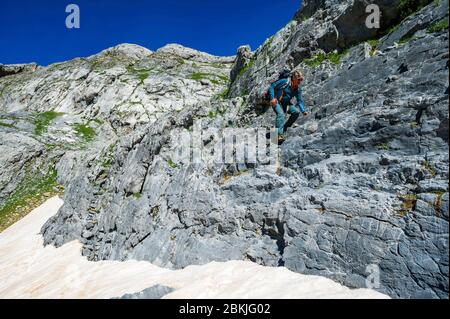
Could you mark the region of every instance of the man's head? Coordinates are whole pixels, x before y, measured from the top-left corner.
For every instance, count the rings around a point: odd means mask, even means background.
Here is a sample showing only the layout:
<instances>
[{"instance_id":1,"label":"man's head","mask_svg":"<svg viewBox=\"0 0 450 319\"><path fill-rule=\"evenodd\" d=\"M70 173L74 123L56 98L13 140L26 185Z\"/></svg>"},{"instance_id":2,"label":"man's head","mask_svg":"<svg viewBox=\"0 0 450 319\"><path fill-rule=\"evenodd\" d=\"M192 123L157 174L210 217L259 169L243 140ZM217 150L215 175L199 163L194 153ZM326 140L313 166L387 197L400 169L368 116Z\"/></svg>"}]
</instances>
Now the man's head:
<instances>
[{"instance_id":1,"label":"man's head","mask_svg":"<svg viewBox=\"0 0 450 319\"><path fill-rule=\"evenodd\" d=\"M304 77L301 71L297 70L294 70L291 74L291 82L293 86L293 87L297 87L304 79Z\"/></svg>"}]
</instances>

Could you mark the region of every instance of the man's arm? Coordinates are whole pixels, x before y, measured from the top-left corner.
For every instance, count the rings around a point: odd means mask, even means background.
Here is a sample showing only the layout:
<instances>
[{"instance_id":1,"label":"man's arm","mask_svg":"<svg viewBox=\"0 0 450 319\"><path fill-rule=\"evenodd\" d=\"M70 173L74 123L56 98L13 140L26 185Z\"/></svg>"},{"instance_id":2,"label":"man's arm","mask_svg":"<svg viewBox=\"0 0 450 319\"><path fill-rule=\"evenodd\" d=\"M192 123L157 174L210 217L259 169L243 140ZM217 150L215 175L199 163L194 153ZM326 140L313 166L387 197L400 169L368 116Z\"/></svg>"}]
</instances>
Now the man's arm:
<instances>
[{"instance_id":1,"label":"man's arm","mask_svg":"<svg viewBox=\"0 0 450 319\"><path fill-rule=\"evenodd\" d=\"M296 98L297 102L297 107L299 107L300 111L304 114L306 115L308 113L305 111L304 100L303 102L301 87L299 86L297 90Z\"/></svg>"},{"instance_id":2,"label":"man's arm","mask_svg":"<svg viewBox=\"0 0 450 319\"><path fill-rule=\"evenodd\" d=\"M275 82L271 84L268 90L269 98L270 102L271 101L274 99L276 82Z\"/></svg>"}]
</instances>

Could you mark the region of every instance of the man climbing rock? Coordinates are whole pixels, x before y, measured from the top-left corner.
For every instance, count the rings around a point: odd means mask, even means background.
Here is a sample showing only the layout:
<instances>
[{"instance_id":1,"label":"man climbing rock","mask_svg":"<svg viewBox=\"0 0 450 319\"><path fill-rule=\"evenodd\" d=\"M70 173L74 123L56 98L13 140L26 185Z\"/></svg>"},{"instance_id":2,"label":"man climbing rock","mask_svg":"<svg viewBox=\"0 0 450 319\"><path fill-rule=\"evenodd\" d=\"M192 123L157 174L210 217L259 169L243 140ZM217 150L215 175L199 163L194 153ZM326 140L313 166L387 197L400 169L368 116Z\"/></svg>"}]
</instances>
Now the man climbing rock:
<instances>
[{"instance_id":1,"label":"man climbing rock","mask_svg":"<svg viewBox=\"0 0 450 319\"><path fill-rule=\"evenodd\" d=\"M268 93L271 105L276 114L276 127L278 130L278 142L281 144L285 139L284 134L290 126L291 127L298 118L301 112L306 117L309 113L305 111L304 102L302 98L302 94L300 85L304 79L303 73L295 69L292 73L286 70L281 72L278 80L271 84L268 90ZM290 114L288 121L285 123L286 113ZM294 96L296 99L296 105L291 104Z\"/></svg>"}]
</instances>

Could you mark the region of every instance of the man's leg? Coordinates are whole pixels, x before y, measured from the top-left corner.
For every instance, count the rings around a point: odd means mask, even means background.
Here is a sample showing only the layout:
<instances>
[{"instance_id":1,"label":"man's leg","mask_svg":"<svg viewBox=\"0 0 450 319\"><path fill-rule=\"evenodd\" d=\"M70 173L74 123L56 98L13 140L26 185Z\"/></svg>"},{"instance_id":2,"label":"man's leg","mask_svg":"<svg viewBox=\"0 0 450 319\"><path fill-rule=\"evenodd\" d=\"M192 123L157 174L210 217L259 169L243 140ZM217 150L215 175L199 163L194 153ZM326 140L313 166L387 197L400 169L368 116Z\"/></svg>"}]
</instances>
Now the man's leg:
<instances>
[{"instance_id":1,"label":"man's leg","mask_svg":"<svg viewBox=\"0 0 450 319\"><path fill-rule=\"evenodd\" d=\"M290 105L288 108L288 114L290 114L290 116L287 122L285 123L284 127L284 131L285 131L294 124L294 123L298 118L300 114L300 109L293 105Z\"/></svg>"},{"instance_id":2,"label":"man's leg","mask_svg":"<svg viewBox=\"0 0 450 319\"><path fill-rule=\"evenodd\" d=\"M273 108L276 114L276 127L278 130L278 135L282 136L283 134L284 136L284 128L285 118L285 114L281 105L279 104L278 104Z\"/></svg>"}]
</instances>

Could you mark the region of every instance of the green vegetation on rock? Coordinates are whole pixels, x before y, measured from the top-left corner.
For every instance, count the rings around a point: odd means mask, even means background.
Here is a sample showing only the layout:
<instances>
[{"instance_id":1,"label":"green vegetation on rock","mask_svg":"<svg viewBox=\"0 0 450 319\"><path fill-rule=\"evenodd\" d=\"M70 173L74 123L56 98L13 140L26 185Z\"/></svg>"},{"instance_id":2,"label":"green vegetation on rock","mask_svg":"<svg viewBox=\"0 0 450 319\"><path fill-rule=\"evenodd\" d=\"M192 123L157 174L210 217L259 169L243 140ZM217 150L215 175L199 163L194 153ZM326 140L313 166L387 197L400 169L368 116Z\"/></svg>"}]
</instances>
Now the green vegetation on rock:
<instances>
[{"instance_id":1,"label":"green vegetation on rock","mask_svg":"<svg viewBox=\"0 0 450 319\"><path fill-rule=\"evenodd\" d=\"M172 159L169 159L167 162L169 166L169 167L173 168L177 168L178 166L177 164L172 161Z\"/></svg>"},{"instance_id":2,"label":"green vegetation on rock","mask_svg":"<svg viewBox=\"0 0 450 319\"><path fill-rule=\"evenodd\" d=\"M367 42L370 46L371 47L370 51L370 55L373 56L375 53L378 47L379 43L379 39L370 39L372 40L368 40Z\"/></svg>"},{"instance_id":3,"label":"green vegetation on rock","mask_svg":"<svg viewBox=\"0 0 450 319\"><path fill-rule=\"evenodd\" d=\"M82 139L83 139L84 142L89 142L93 140L95 138L96 134L95 130L91 127L88 125L80 123L75 123L77 124L73 124L73 129L75 130L75 134Z\"/></svg>"},{"instance_id":4,"label":"green vegetation on rock","mask_svg":"<svg viewBox=\"0 0 450 319\"><path fill-rule=\"evenodd\" d=\"M237 76L237 79L241 78L250 68L254 65L255 59L252 57L249 62L245 67L240 70Z\"/></svg>"},{"instance_id":5,"label":"green vegetation on rock","mask_svg":"<svg viewBox=\"0 0 450 319\"><path fill-rule=\"evenodd\" d=\"M340 53L336 51L328 53L320 53L312 57L313 58L303 60L303 62L307 65L311 67L319 66L320 65L325 61L330 61L331 63L336 65L340 63L341 59L347 52L347 50L340 52Z\"/></svg>"},{"instance_id":6,"label":"green vegetation on rock","mask_svg":"<svg viewBox=\"0 0 450 319\"><path fill-rule=\"evenodd\" d=\"M44 200L57 194L61 193L62 189L56 181L57 173L55 167L51 167L44 173L27 171L25 176L16 188L14 192L0 205L0 231L5 229L26 215L34 208L40 205Z\"/></svg>"},{"instance_id":7,"label":"green vegetation on rock","mask_svg":"<svg viewBox=\"0 0 450 319\"><path fill-rule=\"evenodd\" d=\"M376 148L379 150L383 150L387 151L391 149L390 148L389 144L385 143L381 143L381 144L376 145Z\"/></svg>"},{"instance_id":8,"label":"green vegetation on rock","mask_svg":"<svg viewBox=\"0 0 450 319\"><path fill-rule=\"evenodd\" d=\"M136 199L140 199L142 196L142 194L140 193L133 193L133 197Z\"/></svg>"},{"instance_id":9,"label":"green vegetation on rock","mask_svg":"<svg viewBox=\"0 0 450 319\"><path fill-rule=\"evenodd\" d=\"M225 100L223 99L227 99L229 93L229 89L228 87L226 88L220 93L218 95L219 98Z\"/></svg>"},{"instance_id":10,"label":"green vegetation on rock","mask_svg":"<svg viewBox=\"0 0 450 319\"><path fill-rule=\"evenodd\" d=\"M34 132L37 135L41 135L47 132L48 128L48 127L52 121L58 117L63 115L65 113L60 113L52 111L49 111L41 113L36 113L33 117L33 124L35 125Z\"/></svg>"},{"instance_id":11,"label":"green vegetation on rock","mask_svg":"<svg viewBox=\"0 0 450 319\"><path fill-rule=\"evenodd\" d=\"M12 124L6 123L0 121L0 126L6 127L9 128L14 128L16 127Z\"/></svg>"},{"instance_id":12,"label":"green vegetation on rock","mask_svg":"<svg viewBox=\"0 0 450 319\"><path fill-rule=\"evenodd\" d=\"M136 76L142 84L149 76L150 72L150 70L148 69L137 69L132 66L128 66L127 69L128 72Z\"/></svg>"},{"instance_id":13,"label":"green vegetation on rock","mask_svg":"<svg viewBox=\"0 0 450 319\"><path fill-rule=\"evenodd\" d=\"M217 113L211 110L211 111L208 112L208 117L212 119L216 117L217 115Z\"/></svg>"},{"instance_id":14,"label":"green vegetation on rock","mask_svg":"<svg viewBox=\"0 0 450 319\"><path fill-rule=\"evenodd\" d=\"M432 25L427 29L427 32L430 33L440 32L441 31L449 28L449 23L448 19L445 19Z\"/></svg>"},{"instance_id":15,"label":"green vegetation on rock","mask_svg":"<svg viewBox=\"0 0 450 319\"><path fill-rule=\"evenodd\" d=\"M437 173L435 169L430 162L429 162L425 160L425 161L422 162L422 165L433 177L437 175Z\"/></svg>"},{"instance_id":16,"label":"green vegetation on rock","mask_svg":"<svg viewBox=\"0 0 450 319\"><path fill-rule=\"evenodd\" d=\"M415 194L405 194L407 195L402 195L398 196L402 201L401 208L398 212L401 217L405 217L406 216L408 212L412 211L415 207L417 202L417 195Z\"/></svg>"},{"instance_id":17,"label":"green vegetation on rock","mask_svg":"<svg viewBox=\"0 0 450 319\"><path fill-rule=\"evenodd\" d=\"M229 78L227 76L223 75L219 75L210 73L199 72L195 72L191 74L190 79L198 81L204 80L208 80L217 85L222 84L226 84L229 82Z\"/></svg>"},{"instance_id":18,"label":"green vegetation on rock","mask_svg":"<svg viewBox=\"0 0 450 319\"><path fill-rule=\"evenodd\" d=\"M191 76L190 78L194 80L199 81L205 79L206 79L208 74L199 72L194 72Z\"/></svg>"}]
</instances>

